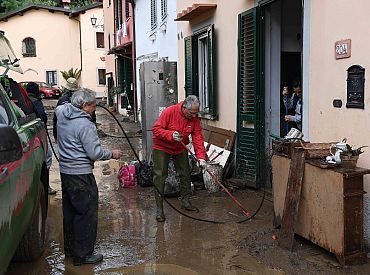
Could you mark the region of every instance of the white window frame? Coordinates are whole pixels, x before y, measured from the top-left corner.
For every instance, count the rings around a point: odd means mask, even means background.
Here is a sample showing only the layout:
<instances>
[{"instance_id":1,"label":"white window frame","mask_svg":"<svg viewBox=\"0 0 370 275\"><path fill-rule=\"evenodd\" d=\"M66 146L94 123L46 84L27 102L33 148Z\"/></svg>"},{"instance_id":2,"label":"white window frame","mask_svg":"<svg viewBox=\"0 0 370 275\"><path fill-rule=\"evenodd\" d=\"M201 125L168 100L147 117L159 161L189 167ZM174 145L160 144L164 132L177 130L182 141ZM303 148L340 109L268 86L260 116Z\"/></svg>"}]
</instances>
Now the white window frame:
<instances>
[{"instance_id":1,"label":"white window frame","mask_svg":"<svg viewBox=\"0 0 370 275\"><path fill-rule=\"evenodd\" d=\"M94 32L95 40L95 49L98 50L105 50L105 45L106 47L105 42L106 42L105 40L106 36L105 38L105 33L102 31L96 31ZM103 44L104 42L104 47L102 48L98 47L98 44L97 33L102 33L103 35L103 40L104 38Z\"/></svg>"},{"instance_id":2,"label":"white window frame","mask_svg":"<svg viewBox=\"0 0 370 275\"><path fill-rule=\"evenodd\" d=\"M58 85L59 81L58 74L58 70L54 69L46 69L45 72L45 83L52 85L50 86L57 85ZM49 83L48 79L49 80L48 72L49 74L50 72L54 72L55 74L55 79L56 83L55 84Z\"/></svg>"},{"instance_id":3,"label":"white window frame","mask_svg":"<svg viewBox=\"0 0 370 275\"><path fill-rule=\"evenodd\" d=\"M106 68L100 68L102 67L98 68L97 67L96 73L97 71L97 86L101 87L106 86L107 82L106 77ZM105 72L104 76L105 82L106 83L102 84L100 82L99 74L99 70L104 70Z\"/></svg>"}]
</instances>

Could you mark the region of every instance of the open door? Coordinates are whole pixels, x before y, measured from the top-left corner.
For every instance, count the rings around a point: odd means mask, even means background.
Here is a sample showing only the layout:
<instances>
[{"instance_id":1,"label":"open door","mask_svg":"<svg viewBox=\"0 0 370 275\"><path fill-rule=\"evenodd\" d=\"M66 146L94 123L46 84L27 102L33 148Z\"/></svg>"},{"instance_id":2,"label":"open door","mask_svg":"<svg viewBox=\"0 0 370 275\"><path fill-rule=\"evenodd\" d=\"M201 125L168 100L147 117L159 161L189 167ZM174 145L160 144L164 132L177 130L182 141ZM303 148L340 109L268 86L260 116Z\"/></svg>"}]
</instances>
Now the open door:
<instances>
[{"instance_id":1,"label":"open door","mask_svg":"<svg viewBox=\"0 0 370 275\"><path fill-rule=\"evenodd\" d=\"M237 140L235 176L240 179L245 180L249 186L257 188L264 184L264 151L265 142L264 139L264 101L262 65L262 58L261 49L263 49L263 42L261 34L262 20L259 7L255 7L239 15L238 22L239 33L238 44L238 90L237 95L238 99L237 106Z\"/></svg>"}]
</instances>

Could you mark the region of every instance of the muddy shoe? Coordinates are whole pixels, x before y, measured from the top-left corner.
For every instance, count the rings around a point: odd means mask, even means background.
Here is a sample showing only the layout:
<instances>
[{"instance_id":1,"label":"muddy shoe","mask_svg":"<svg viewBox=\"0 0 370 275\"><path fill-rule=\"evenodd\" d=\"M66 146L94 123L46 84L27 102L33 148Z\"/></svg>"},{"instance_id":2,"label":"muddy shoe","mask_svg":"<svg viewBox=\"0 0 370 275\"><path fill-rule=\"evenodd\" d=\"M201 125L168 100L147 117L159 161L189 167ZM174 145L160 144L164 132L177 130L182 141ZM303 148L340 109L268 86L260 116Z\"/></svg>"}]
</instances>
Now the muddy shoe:
<instances>
[{"instance_id":1,"label":"muddy shoe","mask_svg":"<svg viewBox=\"0 0 370 275\"><path fill-rule=\"evenodd\" d=\"M156 218L157 222L164 222L165 220L165 216L163 212L164 211L158 211L157 209Z\"/></svg>"},{"instance_id":2,"label":"muddy shoe","mask_svg":"<svg viewBox=\"0 0 370 275\"><path fill-rule=\"evenodd\" d=\"M73 263L76 267L77 266L85 264L94 264L99 262L103 260L103 255L101 254L92 254L82 258L78 257L76 257L73 259Z\"/></svg>"},{"instance_id":3,"label":"muddy shoe","mask_svg":"<svg viewBox=\"0 0 370 275\"><path fill-rule=\"evenodd\" d=\"M58 192L50 187L48 187L48 194L50 195L54 195Z\"/></svg>"},{"instance_id":4,"label":"muddy shoe","mask_svg":"<svg viewBox=\"0 0 370 275\"><path fill-rule=\"evenodd\" d=\"M183 199L182 201L182 205L181 207L186 210L188 211L192 211L199 212L199 209L191 204L189 200L190 199Z\"/></svg>"}]
</instances>

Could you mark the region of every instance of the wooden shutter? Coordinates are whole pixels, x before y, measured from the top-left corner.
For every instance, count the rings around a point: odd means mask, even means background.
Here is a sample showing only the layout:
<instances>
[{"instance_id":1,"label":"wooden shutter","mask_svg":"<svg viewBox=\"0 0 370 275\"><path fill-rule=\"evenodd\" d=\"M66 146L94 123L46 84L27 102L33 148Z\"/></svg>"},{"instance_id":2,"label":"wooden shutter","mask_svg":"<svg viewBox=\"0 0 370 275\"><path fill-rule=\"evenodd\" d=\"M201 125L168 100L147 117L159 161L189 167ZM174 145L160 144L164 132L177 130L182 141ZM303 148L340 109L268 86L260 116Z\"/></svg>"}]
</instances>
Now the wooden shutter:
<instances>
[{"instance_id":1,"label":"wooden shutter","mask_svg":"<svg viewBox=\"0 0 370 275\"><path fill-rule=\"evenodd\" d=\"M193 55L192 51L193 45L193 36L189 36L184 39L185 47L185 93L186 97L193 94Z\"/></svg>"},{"instance_id":2,"label":"wooden shutter","mask_svg":"<svg viewBox=\"0 0 370 275\"><path fill-rule=\"evenodd\" d=\"M252 186L257 187L262 183L264 159L264 121L263 117L264 111L263 94L261 91L261 74L260 49L261 45L259 37L259 27L258 8L254 8L239 15L239 19L238 60L238 97L237 110L238 114L237 119L237 135L236 164L236 177L246 180Z\"/></svg>"}]
</instances>

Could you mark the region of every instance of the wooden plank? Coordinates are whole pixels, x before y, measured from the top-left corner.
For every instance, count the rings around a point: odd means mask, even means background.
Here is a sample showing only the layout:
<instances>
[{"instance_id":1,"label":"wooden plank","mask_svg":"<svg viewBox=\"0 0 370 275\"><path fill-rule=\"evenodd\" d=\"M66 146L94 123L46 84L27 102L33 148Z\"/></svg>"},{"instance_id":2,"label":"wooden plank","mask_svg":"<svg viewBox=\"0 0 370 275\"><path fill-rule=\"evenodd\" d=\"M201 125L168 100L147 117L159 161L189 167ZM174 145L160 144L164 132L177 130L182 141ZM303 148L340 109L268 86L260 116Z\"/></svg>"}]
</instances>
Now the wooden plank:
<instances>
[{"instance_id":1,"label":"wooden plank","mask_svg":"<svg viewBox=\"0 0 370 275\"><path fill-rule=\"evenodd\" d=\"M305 163L305 151L299 148L293 149L292 158L288 179L282 219L282 223L280 235L279 240L279 246L290 250L291 251L293 247L294 235L295 224L297 217L302 186L304 173Z\"/></svg>"},{"instance_id":2,"label":"wooden plank","mask_svg":"<svg viewBox=\"0 0 370 275\"><path fill-rule=\"evenodd\" d=\"M219 147L223 148L230 151L233 151L233 148L235 140L235 132L212 126L203 124L202 126L203 130L203 134L204 140ZM226 149L225 147L226 144Z\"/></svg>"}]
</instances>

